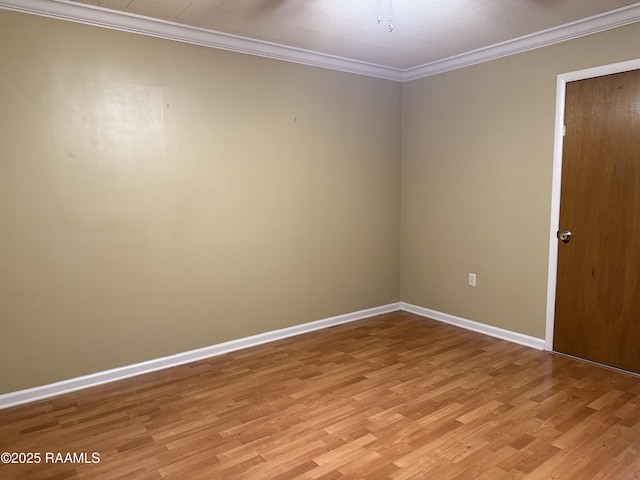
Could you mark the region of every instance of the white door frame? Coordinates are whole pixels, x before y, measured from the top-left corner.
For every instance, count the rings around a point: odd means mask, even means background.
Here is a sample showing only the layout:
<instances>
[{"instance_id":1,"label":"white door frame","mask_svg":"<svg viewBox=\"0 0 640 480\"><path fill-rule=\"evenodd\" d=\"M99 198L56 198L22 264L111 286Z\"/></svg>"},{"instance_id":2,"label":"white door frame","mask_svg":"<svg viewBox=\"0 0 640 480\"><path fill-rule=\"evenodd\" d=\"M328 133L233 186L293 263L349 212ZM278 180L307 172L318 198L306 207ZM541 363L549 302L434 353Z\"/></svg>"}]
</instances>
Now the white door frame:
<instances>
[{"instance_id":1,"label":"white door frame","mask_svg":"<svg viewBox=\"0 0 640 480\"><path fill-rule=\"evenodd\" d=\"M558 248L558 240L556 236L559 226L563 140L565 96L567 82L607 75L633 70L640 69L640 59L602 66L561 74L557 77L556 100L555 131L552 183L551 211L549 237L549 255L547 293L546 329L545 338L545 350L552 351L554 330Z\"/></svg>"}]
</instances>

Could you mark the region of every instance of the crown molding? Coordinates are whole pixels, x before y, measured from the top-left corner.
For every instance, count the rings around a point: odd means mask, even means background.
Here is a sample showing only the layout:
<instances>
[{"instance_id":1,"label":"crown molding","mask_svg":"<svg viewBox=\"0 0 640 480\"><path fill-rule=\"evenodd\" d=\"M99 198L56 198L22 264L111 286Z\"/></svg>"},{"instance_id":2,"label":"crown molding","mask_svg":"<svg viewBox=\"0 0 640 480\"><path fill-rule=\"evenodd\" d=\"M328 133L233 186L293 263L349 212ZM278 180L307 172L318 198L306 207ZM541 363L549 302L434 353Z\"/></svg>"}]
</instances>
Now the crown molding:
<instances>
[{"instance_id":1,"label":"crown molding","mask_svg":"<svg viewBox=\"0 0 640 480\"><path fill-rule=\"evenodd\" d=\"M402 81L402 70L341 57L249 38L142 16L64 0L0 0L0 9L10 10L117 30L198 45L296 63L397 81Z\"/></svg>"},{"instance_id":2,"label":"crown molding","mask_svg":"<svg viewBox=\"0 0 640 480\"><path fill-rule=\"evenodd\" d=\"M462 54L404 70L402 81L408 81L433 75L528 51L622 26L640 21L640 3L631 5L549 29L496 44Z\"/></svg>"},{"instance_id":3,"label":"crown molding","mask_svg":"<svg viewBox=\"0 0 640 480\"><path fill-rule=\"evenodd\" d=\"M142 16L64 0L0 0L0 9L32 14L160 38L307 65L401 82L409 81L461 68L604 31L640 21L640 3L631 5L549 29L458 55L404 70L283 45Z\"/></svg>"}]
</instances>

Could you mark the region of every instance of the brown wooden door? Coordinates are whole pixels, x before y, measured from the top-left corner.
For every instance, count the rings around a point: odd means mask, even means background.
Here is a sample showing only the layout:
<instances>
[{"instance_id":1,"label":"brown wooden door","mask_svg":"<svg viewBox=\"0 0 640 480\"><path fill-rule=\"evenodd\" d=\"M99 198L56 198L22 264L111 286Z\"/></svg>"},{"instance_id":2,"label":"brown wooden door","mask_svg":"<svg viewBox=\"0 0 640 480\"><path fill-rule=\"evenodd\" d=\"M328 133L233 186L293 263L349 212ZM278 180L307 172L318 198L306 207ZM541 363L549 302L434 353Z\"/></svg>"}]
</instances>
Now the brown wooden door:
<instances>
[{"instance_id":1,"label":"brown wooden door","mask_svg":"<svg viewBox=\"0 0 640 480\"><path fill-rule=\"evenodd\" d=\"M566 134L564 138L561 188L560 231L568 230L572 233L569 243L558 242L558 260L556 302L554 326L554 350L600 363L640 373L640 70L621 73L567 83L565 111Z\"/></svg>"}]
</instances>

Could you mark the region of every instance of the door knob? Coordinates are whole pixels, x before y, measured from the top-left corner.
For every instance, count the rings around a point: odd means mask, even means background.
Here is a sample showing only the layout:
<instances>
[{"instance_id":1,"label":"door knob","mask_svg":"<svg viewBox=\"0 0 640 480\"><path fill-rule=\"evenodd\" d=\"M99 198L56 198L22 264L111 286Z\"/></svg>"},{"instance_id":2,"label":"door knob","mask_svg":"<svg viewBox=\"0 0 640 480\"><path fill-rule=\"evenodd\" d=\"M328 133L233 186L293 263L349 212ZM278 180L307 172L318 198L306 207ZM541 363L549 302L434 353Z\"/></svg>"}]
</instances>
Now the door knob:
<instances>
[{"instance_id":1,"label":"door knob","mask_svg":"<svg viewBox=\"0 0 640 480\"><path fill-rule=\"evenodd\" d=\"M562 232L558 231L557 235L558 239L562 241L564 243L569 243L571 239L572 235L573 234L569 231L564 231Z\"/></svg>"}]
</instances>

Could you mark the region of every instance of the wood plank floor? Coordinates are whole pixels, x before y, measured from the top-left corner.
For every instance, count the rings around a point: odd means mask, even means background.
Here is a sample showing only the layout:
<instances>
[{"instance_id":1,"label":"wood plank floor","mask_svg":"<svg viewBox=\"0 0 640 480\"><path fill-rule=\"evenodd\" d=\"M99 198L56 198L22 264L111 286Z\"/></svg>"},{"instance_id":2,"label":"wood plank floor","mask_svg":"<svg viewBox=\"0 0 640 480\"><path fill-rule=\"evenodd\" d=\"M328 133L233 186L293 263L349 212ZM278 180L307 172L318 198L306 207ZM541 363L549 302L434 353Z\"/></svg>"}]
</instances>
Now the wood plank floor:
<instances>
[{"instance_id":1,"label":"wood plank floor","mask_svg":"<svg viewBox=\"0 0 640 480\"><path fill-rule=\"evenodd\" d=\"M386 479L485 480L518 479L624 480L640 478L640 381L638 377L524 347L401 312L397 312L320 331L43 401L0 411L0 452L40 452L43 462L30 465L0 464L0 479L130 478L135 479ZM100 454L100 463L45 463L45 452Z\"/></svg>"}]
</instances>

